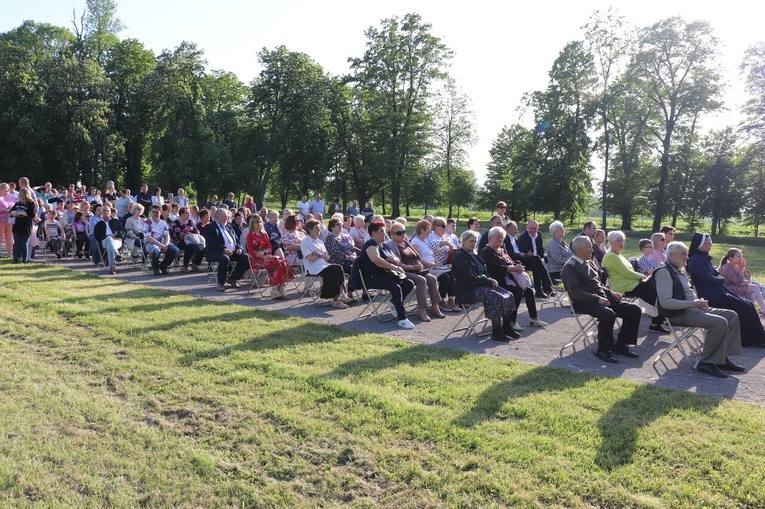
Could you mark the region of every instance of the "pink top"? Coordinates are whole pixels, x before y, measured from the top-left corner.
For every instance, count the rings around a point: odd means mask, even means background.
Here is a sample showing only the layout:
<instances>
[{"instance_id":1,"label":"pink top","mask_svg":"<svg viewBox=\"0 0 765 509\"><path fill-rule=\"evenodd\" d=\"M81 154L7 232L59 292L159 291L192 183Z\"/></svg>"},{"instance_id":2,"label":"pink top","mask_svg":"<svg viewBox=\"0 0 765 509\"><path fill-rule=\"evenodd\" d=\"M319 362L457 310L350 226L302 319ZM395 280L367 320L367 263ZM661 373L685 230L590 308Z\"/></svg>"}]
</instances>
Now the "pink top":
<instances>
[{"instance_id":1,"label":"pink top","mask_svg":"<svg viewBox=\"0 0 765 509\"><path fill-rule=\"evenodd\" d=\"M667 258L666 256L666 252L663 250L654 249L649 257L654 261L656 267L658 267L665 262Z\"/></svg>"},{"instance_id":2,"label":"pink top","mask_svg":"<svg viewBox=\"0 0 765 509\"><path fill-rule=\"evenodd\" d=\"M7 223L9 218L9 213L14 204L18 201L13 195L8 194L8 195L4 197L0 197L0 222Z\"/></svg>"}]
</instances>

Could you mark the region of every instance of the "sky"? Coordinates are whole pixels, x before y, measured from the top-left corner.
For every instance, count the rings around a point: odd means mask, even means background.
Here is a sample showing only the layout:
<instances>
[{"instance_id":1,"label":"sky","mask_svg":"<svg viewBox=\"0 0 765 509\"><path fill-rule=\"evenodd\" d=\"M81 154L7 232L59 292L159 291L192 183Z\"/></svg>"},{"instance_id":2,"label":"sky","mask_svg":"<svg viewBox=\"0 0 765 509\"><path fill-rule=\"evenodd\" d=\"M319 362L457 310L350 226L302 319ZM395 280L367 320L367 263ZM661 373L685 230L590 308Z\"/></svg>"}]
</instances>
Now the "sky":
<instances>
[{"instance_id":1,"label":"sky","mask_svg":"<svg viewBox=\"0 0 765 509\"><path fill-rule=\"evenodd\" d=\"M119 36L136 38L156 53L177 47L182 41L195 42L205 53L209 68L233 72L246 84L260 72L257 54L261 49L285 45L289 50L304 52L330 73L337 75L349 72L348 58L361 57L365 49L365 31L383 19L415 12L432 25L431 32L455 52L449 70L463 93L471 99L477 142L469 153L469 165L482 182L491 144L503 127L521 121L518 110L524 93L547 88L549 69L567 42L583 39L582 27L596 10L607 11L613 2L596 0L550 0L546 2L507 2L476 0L469 2L445 2L441 0L388 0L379 2L358 0L117 0L117 14L127 28ZM679 15L687 21L708 20L721 44L718 62L725 72L727 87L724 99L728 111L702 120L707 128L719 128L738 123L740 106L746 98L738 68L746 48L765 39L758 14L738 0L729 2L703 2L683 0L614 2L616 12L636 26L648 26L668 17ZM11 30L27 19L72 28L73 10L82 13L86 0L0 0L0 32Z\"/></svg>"}]
</instances>

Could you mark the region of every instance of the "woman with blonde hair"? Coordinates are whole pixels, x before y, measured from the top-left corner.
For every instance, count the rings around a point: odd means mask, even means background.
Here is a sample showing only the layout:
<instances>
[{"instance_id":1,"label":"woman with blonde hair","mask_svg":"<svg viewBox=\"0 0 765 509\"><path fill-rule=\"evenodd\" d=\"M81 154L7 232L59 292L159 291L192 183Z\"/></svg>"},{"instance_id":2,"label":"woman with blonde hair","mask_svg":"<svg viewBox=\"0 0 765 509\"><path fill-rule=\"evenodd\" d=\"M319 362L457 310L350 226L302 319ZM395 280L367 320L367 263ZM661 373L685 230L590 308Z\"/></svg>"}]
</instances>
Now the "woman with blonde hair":
<instances>
[{"instance_id":1,"label":"woman with blonde hair","mask_svg":"<svg viewBox=\"0 0 765 509\"><path fill-rule=\"evenodd\" d=\"M275 299L285 299L284 285L294 279L294 273L291 266L282 258L273 255L270 237L264 230L263 221L259 214L251 214L248 226L249 232L246 238L246 245L253 269L265 269L269 275L269 283L272 287L271 297Z\"/></svg>"}]
</instances>

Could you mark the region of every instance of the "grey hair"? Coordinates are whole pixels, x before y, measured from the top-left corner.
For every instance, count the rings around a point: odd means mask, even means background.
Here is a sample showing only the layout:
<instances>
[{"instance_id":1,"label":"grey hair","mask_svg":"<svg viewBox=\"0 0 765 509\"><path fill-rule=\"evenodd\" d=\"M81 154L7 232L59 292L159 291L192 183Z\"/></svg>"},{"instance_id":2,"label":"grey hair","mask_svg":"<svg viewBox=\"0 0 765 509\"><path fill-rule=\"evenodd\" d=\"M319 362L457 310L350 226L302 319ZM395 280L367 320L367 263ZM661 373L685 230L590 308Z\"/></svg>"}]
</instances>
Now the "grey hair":
<instances>
[{"instance_id":1,"label":"grey hair","mask_svg":"<svg viewBox=\"0 0 765 509\"><path fill-rule=\"evenodd\" d=\"M674 253L684 251L688 252L688 248L683 242L677 241L673 241L667 245L666 252L667 250L667 256Z\"/></svg>"},{"instance_id":2,"label":"grey hair","mask_svg":"<svg viewBox=\"0 0 765 509\"><path fill-rule=\"evenodd\" d=\"M618 239L625 240L626 240L626 236L625 235L622 231L618 230L616 230L609 232L608 237L609 244L610 243Z\"/></svg>"},{"instance_id":3,"label":"grey hair","mask_svg":"<svg viewBox=\"0 0 765 509\"><path fill-rule=\"evenodd\" d=\"M354 221L359 221L364 222L366 218L365 217L365 216L359 214L354 217Z\"/></svg>"},{"instance_id":4,"label":"grey hair","mask_svg":"<svg viewBox=\"0 0 765 509\"><path fill-rule=\"evenodd\" d=\"M558 231L562 231L564 230L564 226L562 222L557 220L551 223L549 227L549 231L552 235L553 234Z\"/></svg>"},{"instance_id":5,"label":"grey hair","mask_svg":"<svg viewBox=\"0 0 765 509\"><path fill-rule=\"evenodd\" d=\"M499 236L503 238L506 236L506 233L502 227L498 226L494 226L489 229L488 236L489 238L495 236Z\"/></svg>"},{"instance_id":6,"label":"grey hair","mask_svg":"<svg viewBox=\"0 0 765 509\"><path fill-rule=\"evenodd\" d=\"M586 245L590 250L592 243L588 237L584 236L577 236L572 240L571 247L572 250L575 254L579 250Z\"/></svg>"},{"instance_id":7,"label":"grey hair","mask_svg":"<svg viewBox=\"0 0 765 509\"><path fill-rule=\"evenodd\" d=\"M462 244L463 243L464 244L468 238L473 237L477 240L479 236L477 232L471 230L467 230L462 233L460 239Z\"/></svg>"}]
</instances>

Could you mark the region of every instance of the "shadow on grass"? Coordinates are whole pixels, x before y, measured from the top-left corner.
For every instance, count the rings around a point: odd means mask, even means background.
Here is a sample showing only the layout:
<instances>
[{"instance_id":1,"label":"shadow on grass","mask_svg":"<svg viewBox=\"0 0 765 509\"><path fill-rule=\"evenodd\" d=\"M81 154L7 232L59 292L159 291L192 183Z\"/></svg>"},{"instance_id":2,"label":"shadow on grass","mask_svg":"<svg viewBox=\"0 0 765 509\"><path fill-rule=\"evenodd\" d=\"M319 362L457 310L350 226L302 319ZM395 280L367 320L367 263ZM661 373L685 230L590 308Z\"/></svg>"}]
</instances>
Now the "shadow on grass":
<instances>
[{"instance_id":1,"label":"shadow on grass","mask_svg":"<svg viewBox=\"0 0 765 509\"><path fill-rule=\"evenodd\" d=\"M252 351L265 351L311 344L332 342L348 336L353 333L339 327L326 325L318 326L312 322L298 321L291 317L282 316L277 313L259 312L267 322L274 322L293 321L294 326L282 327L255 335L245 342L219 348L204 350L182 357L179 361L183 366L215 358L228 356L234 353ZM248 319L252 317L241 317Z\"/></svg>"}]
</instances>

